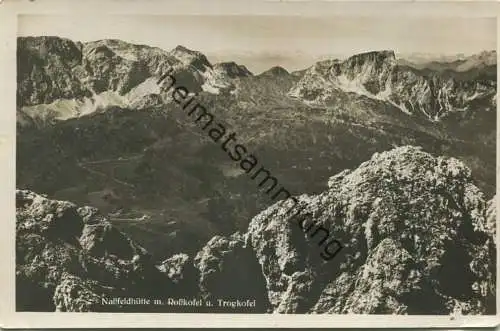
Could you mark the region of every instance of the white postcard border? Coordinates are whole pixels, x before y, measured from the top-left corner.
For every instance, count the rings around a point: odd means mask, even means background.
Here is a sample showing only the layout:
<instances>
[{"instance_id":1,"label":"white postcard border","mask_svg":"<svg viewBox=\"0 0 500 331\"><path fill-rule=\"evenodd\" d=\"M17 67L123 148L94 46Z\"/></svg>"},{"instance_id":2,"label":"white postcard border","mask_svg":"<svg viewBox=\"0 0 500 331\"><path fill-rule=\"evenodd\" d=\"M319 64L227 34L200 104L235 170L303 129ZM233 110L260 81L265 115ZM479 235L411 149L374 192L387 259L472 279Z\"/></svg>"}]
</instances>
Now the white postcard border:
<instances>
[{"instance_id":1,"label":"white postcard border","mask_svg":"<svg viewBox=\"0 0 500 331\"><path fill-rule=\"evenodd\" d=\"M0 271L0 327L23 328L117 327L122 328L153 327L338 327L356 328L363 327L377 328L382 327L426 328L433 327L455 328L472 327L492 327L500 324L498 311L496 316L410 316L378 315L314 315L244 314L132 313L35 313L15 312L15 184L16 56L17 16L23 14L63 14L85 13L125 15L236 15L304 15L308 16L325 15L394 15L448 17L498 17L499 4L494 1L481 2L395 1L377 2L295 1L227 0L160 0L138 1L89 0L85 1L41 0L4 0L0 5L0 71L2 75L0 82L0 93L2 104L0 123L0 198L2 205L2 229L0 237L2 267ZM499 275L497 271L497 308L499 300ZM498 153L499 147L497 142L497 175L498 171ZM500 245L497 249L497 260L500 253ZM500 202L497 198L497 208L500 208ZM92 21L88 26L83 28L92 28ZM497 115L497 128L500 120ZM499 35L497 23L497 41Z\"/></svg>"}]
</instances>

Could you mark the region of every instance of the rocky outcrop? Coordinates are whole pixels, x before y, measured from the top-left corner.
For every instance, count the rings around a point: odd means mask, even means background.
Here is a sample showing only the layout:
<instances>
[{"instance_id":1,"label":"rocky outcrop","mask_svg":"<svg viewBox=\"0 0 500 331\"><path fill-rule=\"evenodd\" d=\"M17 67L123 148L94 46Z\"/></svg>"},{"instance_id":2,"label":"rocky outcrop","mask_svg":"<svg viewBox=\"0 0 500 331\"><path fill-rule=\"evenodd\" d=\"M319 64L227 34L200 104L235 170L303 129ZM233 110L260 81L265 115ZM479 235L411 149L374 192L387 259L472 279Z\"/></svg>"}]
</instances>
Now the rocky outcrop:
<instances>
[{"instance_id":1,"label":"rocky outcrop","mask_svg":"<svg viewBox=\"0 0 500 331\"><path fill-rule=\"evenodd\" d=\"M252 76L253 74L243 65L238 65L237 63L233 62L222 62L214 65L214 69L218 70L223 73L228 77L230 78L234 78Z\"/></svg>"},{"instance_id":2,"label":"rocky outcrop","mask_svg":"<svg viewBox=\"0 0 500 331\"><path fill-rule=\"evenodd\" d=\"M169 52L169 54L175 57L187 66L191 66L203 72L207 70L212 68L212 66L208 60L205 55L200 52L191 50L181 45L179 45Z\"/></svg>"},{"instance_id":3,"label":"rocky outcrop","mask_svg":"<svg viewBox=\"0 0 500 331\"><path fill-rule=\"evenodd\" d=\"M117 230L93 207L78 207L68 202L51 200L29 191L17 190L17 224L16 253L17 303L21 310L94 311L173 311L310 313L407 314L491 314L495 312L496 271L494 206L474 184L470 170L461 162L453 158L435 157L416 147L405 146L375 155L354 170L346 170L330 178L327 190L319 195L300 195L295 203L290 199L276 203L253 218L246 233L213 237L193 258L186 254L177 254L156 265L144 249ZM193 308L103 305L103 299L126 296L152 298L193 298L214 303L212 307ZM255 302L253 307L236 306L236 300ZM341 242L341 250L334 252L333 242ZM220 300L228 302L227 306L220 306Z\"/></svg>"},{"instance_id":4,"label":"rocky outcrop","mask_svg":"<svg viewBox=\"0 0 500 331\"><path fill-rule=\"evenodd\" d=\"M493 238L496 244L497 240L496 218L497 220L496 203L497 205L496 194L487 204L486 219L487 217L487 228L489 232L493 237Z\"/></svg>"},{"instance_id":5,"label":"rocky outcrop","mask_svg":"<svg viewBox=\"0 0 500 331\"><path fill-rule=\"evenodd\" d=\"M344 61L334 60L328 60L317 63L306 71L299 82L289 91L289 95L303 99L308 102L319 104L331 104L336 102L336 95L338 91L351 92L386 102L397 107L406 113L419 115L436 122L452 113L465 111L494 110L496 103L496 79L468 79L466 75L446 75L440 72L432 72L398 65L393 51L380 51L360 54L350 57Z\"/></svg>"},{"instance_id":6,"label":"rocky outcrop","mask_svg":"<svg viewBox=\"0 0 500 331\"><path fill-rule=\"evenodd\" d=\"M284 312L377 313L447 314L457 310L465 314L494 313L495 263L495 248L493 240L486 227L486 204L483 194L474 186L469 169L456 159L436 158L416 148L402 147L374 156L355 170L343 172L330 179L329 190L319 195L299 197L301 212L295 218L286 213L290 205L278 203L254 218L249 227L248 237L264 274L270 302L274 311ZM320 254L325 252L325 245L318 245L322 237L313 238L300 227L314 229L322 226L345 246L331 262L321 259Z\"/></svg>"},{"instance_id":7,"label":"rocky outcrop","mask_svg":"<svg viewBox=\"0 0 500 331\"><path fill-rule=\"evenodd\" d=\"M117 257L130 260L135 256L144 256L148 253L144 249L136 244L126 237L108 222L103 222L98 224L89 224L84 227L79 240L81 248L88 253L93 256L115 255Z\"/></svg>"},{"instance_id":8,"label":"rocky outcrop","mask_svg":"<svg viewBox=\"0 0 500 331\"><path fill-rule=\"evenodd\" d=\"M99 288L96 282L88 281L66 273L61 278L60 282L56 287L53 299L56 307L56 311L62 312L66 311L71 312L88 312L103 311L102 298L96 293L103 293L104 288Z\"/></svg>"},{"instance_id":9,"label":"rocky outcrop","mask_svg":"<svg viewBox=\"0 0 500 331\"><path fill-rule=\"evenodd\" d=\"M239 234L235 234L228 238L216 236L209 241L205 246L196 256L194 262L196 267L200 272L199 286L201 291L202 296L206 299L216 300L222 298L228 300L255 300L256 302L254 309L243 308L233 310L236 312L266 312L268 305L267 293L264 284L264 279L251 249L245 245L244 240ZM228 309L220 309L224 312Z\"/></svg>"},{"instance_id":10,"label":"rocky outcrop","mask_svg":"<svg viewBox=\"0 0 500 331\"><path fill-rule=\"evenodd\" d=\"M190 264L190 257L186 254L182 254L177 254L163 261L159 267L161 271L166 273L170 279L176 283L178 283L184 280L186 275L191 272L185 270Z\"/></svg>"},{"instance_id":11,"label":"rocky outcrop","mask_svg":"<svg viewBox=\"0 0 500 331\"><path fill-rule=\"evenodd\" d=\"M24 38L18 38L17 53L18 82L17 91L18 105L25 105L43 103L47 103L60 98L72 98L76 96L83 96L91 94L81 83L81 79L85 78L85 73L82 69L82 63L83 59L82 50L83 45L80 43L75 43L69 40L55 37L28 37Z\"/></svg>"},{"instance_id":12,"label":"rocky outcrop","mask_svg":"<svg viewBox=\"0 0 500 331\"><path fill-rule=\"evenodd\" d=\"M284 68L280 66L275 66L259 74L259 76L267 76L271 77L280 76L287 76L291 74Z\"/></svg>"},{"instance_id":13,"label":"rocky outcrop","mask_svg":"<svg viewBox=\"0 0 500 331\"><path fill-rule=\"evenodd\" d=\"M16 297L16 303L19 310L52 311L119 311L137 308L114 305L102 305L102 299L109 299L116 296L130 296L163 297L171 291L172 282L155 267L146 251L97 215L96 210L88 207L80 208L70 202L51 200L27 190L17 190L16 195L16 278L18 282ZM33 299L33 293L37 294L36 300Z\"/></svg>"},{"instance_id":14,"label":"rocky outcrop","mask_svg":"<svg viewBox=\"0 0 500 331\"><path fill-rule=\"evenodd\" d=\"M245 66L236 64L235 62L221 62L214 65L212 70L206 74L206 79L204 85L202 86L202 90L213 94L220 94L227 93L234 90L236 86L236 81L243 78L254 76Z\"/></svg>"},{"instance_id":15,"label":"rocky outcrop","mask_svg":"<svg viewBox=\"0 0 500 331\"><path fill-rule=\"evenodd\" d=\"M194 265L192 257L183 253L179 253L163 261L158 267L159 270L166 274L169 279L175 284L178 294L183 294L192 297L199 297L199 287L198 281L200 277L200 271Z\"/></svg>"}]
</instances>

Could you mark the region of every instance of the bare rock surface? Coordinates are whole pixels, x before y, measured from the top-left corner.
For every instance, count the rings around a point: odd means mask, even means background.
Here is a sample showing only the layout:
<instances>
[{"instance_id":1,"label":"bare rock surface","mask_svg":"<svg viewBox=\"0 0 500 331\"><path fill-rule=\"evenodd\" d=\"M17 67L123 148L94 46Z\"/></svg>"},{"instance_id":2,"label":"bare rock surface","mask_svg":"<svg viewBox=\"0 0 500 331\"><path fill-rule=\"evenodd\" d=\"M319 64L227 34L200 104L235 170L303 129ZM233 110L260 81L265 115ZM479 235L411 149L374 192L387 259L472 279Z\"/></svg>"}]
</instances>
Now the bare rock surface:
<instances>
[{"instance_id":1,"label":"bare rock surface","mask_svg":"<svg viewBox=\"0 0 500 331\"><path fill-rule=\"evenodd\" d=\"M496 67L492 63L486 73L478 73L474 65L469 68L471 72L457 72L453 75L445 75L441 72L434 73L398 64L393 51L385 51L369 52L355 55L343 61L337 60L329 60L321 61L306 70L299 82L290 90L290 94L316 104L333 104L338 103L338 91L353 92L374 99L383 100L395 106L406 113L422 116L433 121L437 121L448 116L452 113L467 111L475 111L478 107L493 110L496 104L494 71ZM471 77L478 78L471 81Z\"/></svg>"},{"instance_id":2,"label":"bare rock surface","mask_svg":"<svg viewBox=\"0 0 500 331\"><path fill-rule=\"evenodd\" d=\"M117 305L103 306L102 299L110 299L116 296L140 296L148 297L163 296L168 292L172 282L155 267L146 251L110 225L105 220L94 224L83 224L89 221L89 215L93 210L89 208L78 209L76 205L65 201L51 200L27 190L17 190L16 195L17 210L16 233L16 276L20 284L17 288L16 304L24 309L51 311L56 309L60 311L110 311L128 309ZM34 293L38 295L37 299L33 300ZM82 213L83 217L79 215L78 211Z\"/></svg>"},{"instance_id":3,"label":"bare rock surface","mask_svg":"<svg viewBox=\"0 0 500 331\"><path fill-rule=\"evenodd\" d=\"M196 256L194 262L196 267L200 272L200 276L199 283L202 296L207 299L244 300L251 299L256 301L256 308L249 311L258 312L266 312L267 308L267 293L265 289L263 277L252 250L245 245L244 239L240 234L235 234L230 237L214 236ZM240 310L242 312L250 310L245 308Z\"/></svg>"},{"instance_id":4,"label":"bare rock surface","mask_svg":"<svg viewBox=\"0 0 500 331\"><path fill-rule=\"evenodd\" d=\"M276 204L254 218L249 227L248 237L261 266L266 282L271 305L278 312L304 311L346 313L396 313L447 314L457 310L463 313L485 313L494 311L493 297L496 273L492 272L495 261L495 248L493 238L487 229L487 204L481 191L473 184L470 170L461 162L452 158L434 157L414 147L406 146L375 155L356 169L332 177L329 182L329 190L316 196L299 196L301 213L293 218L287 211L292 203ZM319 258L326 244L318 245L324 235L310 237L301 227L311 226L311 231L320 225L329 230L330 236L339 240L345 247L330 262Z\"/></svg>"},{"instance_id":5,"label":"bare rock surface","mask_svg":"<svg viewBox=\"0 0 500 331\"><path fill-rule=\"evenodd\" d=\"M495 207L474 184L470 170L461 162L453 158L435 157L416 147L406 146L376 154L354 170L346 170L330 178L328 190L320 194L298 196L296 205L290 200L278 202L253 218L246 233L214 237L193 257L183 253L175 254L156 266L147 251L117 230L94 208L77 206L69 202L53 200L26 190L17 190L17 263L16 274L19 284L17 296L18 304L33 309L68 311L108 311L139 308L101 305L102 299L114 296L135 296L151 298L184 297L217 301L255 300L255 307L214 307L205 311L301 313L418 314L491 314L495 312ZM334 239L342 244L336 255L330 245ZM38 298L33 300L31 293L38 293Z\"/></svg>"}]
</instances>

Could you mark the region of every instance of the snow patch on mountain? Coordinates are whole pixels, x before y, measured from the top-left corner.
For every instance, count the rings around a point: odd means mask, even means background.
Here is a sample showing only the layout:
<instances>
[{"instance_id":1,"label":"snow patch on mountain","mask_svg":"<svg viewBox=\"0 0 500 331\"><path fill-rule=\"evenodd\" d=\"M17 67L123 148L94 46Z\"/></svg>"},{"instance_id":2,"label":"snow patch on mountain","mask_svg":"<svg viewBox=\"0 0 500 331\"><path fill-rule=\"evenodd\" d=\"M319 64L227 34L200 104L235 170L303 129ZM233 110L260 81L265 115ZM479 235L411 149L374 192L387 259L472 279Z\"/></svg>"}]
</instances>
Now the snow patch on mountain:
<instances>
[{"instance_id":1,"label":"snow patch on mountain","mask_svg":"<svg viewBox=\"0 0 500 331\"><path fill-rule=\"evenodd\" d=\"M143 82L132 89L126 96L129 101L132 102L147 95L152 94L160 94L161 90L161 88L159 84L158 83L158 78L156 77L152 77L148 78Z\"/></svg>"},{"instance_id":2,"label":"snow patch on mountain","mask_svg":"<svg viewBox=\"0 0 500 331\"><path fill-rule=\"evenodd\" d=\"M65 120L84 116L107 109L114 106L127 108L128 107L139 109L142 100L152 95L160 95L162 91L161 87L157 83L158 77L150 77L143 82L132 89L129 93L122 95L115 91L106 91L99 93L92 91L92 96L79 98L67 99L58 99L50 103L22 107L22 113L33 118L39 118L44 121Z\"/></svg>"}]
</instances>

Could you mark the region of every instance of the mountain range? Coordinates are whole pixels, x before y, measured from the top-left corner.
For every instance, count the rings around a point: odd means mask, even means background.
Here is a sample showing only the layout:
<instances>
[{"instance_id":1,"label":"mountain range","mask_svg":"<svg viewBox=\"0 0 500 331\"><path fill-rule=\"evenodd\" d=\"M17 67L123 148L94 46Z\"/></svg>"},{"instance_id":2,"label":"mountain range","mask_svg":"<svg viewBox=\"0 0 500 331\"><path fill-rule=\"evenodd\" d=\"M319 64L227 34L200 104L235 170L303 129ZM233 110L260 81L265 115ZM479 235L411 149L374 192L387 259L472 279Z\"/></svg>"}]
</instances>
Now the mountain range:
<instances>
[{"instance_id":1,"label":"mountain range","mask_svg":"<svg viewBox=\"0 0 500 331\"><path fill-rule=\"evenodd\" d=\"M403 59L399 59L399 63L408 65L420 69L428 68L429 69L439 71L450 70L460 72L465 72L473 69L477 71L490 71L494 77L494 73L493 69L496 67L497 57L496 51L483 51L483 52L469 56L455 56L438 59L431 57L410 56Z\"/></svg>"},{"instance_id":2,"label":"mountain range","mask_svg":"<svg viewBox=\"0 0 500 331\"><path fill-rule=\"evenodd\" d=\"M384 50L353 55L345 60L329 59L292 73L278 65L256 76L237 62L211 63L203 53L179 46L169 51L112 39L83 43L57 37L19 37L17 52L17 167L18 205L17 275L24 288L41 294L39 303L20 289L18 310L102 310L99 297L111 295L225 297L257 298L256 312L268 312L445 314L454 311L477 314L495 313L495 243L494 206L496 158L496 59L495 51L450 62L416 64L396 58L394 51ZM325 265L311 246L284 221L278 204L273 204L225 154L188 119L157 79L172 67L178 84L197 94L198 100L230 128L294 195L299 196L312 215L341 236L346 245L345 254ZM464 278L450 283L450 276L464 269ZM147 291L152 282L164 290L153 293Z\"/></svg>"}]
</instances>

